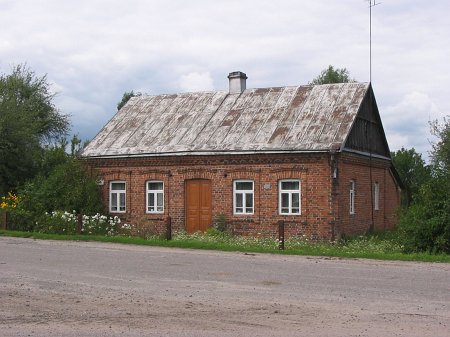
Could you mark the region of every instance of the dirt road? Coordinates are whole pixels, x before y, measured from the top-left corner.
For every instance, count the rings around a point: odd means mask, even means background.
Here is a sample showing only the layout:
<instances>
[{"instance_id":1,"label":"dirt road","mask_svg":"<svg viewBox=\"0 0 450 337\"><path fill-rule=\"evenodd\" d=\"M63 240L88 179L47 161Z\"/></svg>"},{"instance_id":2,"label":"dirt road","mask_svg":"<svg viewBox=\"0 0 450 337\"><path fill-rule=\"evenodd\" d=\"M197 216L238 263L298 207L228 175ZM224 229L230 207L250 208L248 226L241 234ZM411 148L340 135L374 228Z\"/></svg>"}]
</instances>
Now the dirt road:
<instances>
[{"instance_id":1,"label":"dirt road","mask_svg":"<svg viewBox=\"0 0 450 337\"><path fill-rule=\"evenodd\" d=\"M443 336L450 337L450 264L388 262L361 260L345 260L257 254L229 253L158 248L98 243L46 241L0 237L0 336L347 336Z\"/></svg>"}]
</instances>

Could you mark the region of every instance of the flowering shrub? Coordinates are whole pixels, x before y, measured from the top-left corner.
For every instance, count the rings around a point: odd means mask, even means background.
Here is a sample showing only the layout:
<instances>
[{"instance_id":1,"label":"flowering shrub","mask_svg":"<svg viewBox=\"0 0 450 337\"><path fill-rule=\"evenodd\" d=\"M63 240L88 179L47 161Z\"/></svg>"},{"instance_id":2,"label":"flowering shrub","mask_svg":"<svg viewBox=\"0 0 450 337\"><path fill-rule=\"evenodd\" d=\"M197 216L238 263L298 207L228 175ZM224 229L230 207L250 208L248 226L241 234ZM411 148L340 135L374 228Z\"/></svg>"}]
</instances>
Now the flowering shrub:
<instances>
[{"instance_id":1,"label":"flowering shrub","mask_svg":"<svg viewBox=\"0 0 450 337\"><path fill-rule=\"evenodd\" d=\"M114 236L120 234L129 234L132 229L132 225L126 224L121 225L121 220L117 216L109 217L98 213L92 216L82 215L82 226L81 231L83 234L96 235L103 235ZM64 211L55 211L51 213L46 213L35 223L35 231L44 233L63 234L76 234L78 220L75 210L71 213Z\"/></svg>"},{"instance_id":2,"label":"flowering shrub","mask_svg":"<svg viewBox=\"0 0 450 337\"><path fill-rule=\"evenodd\" d=\"M7 210L11 209L16 208L19 202L19 197L13 193L9 192L8 192L7 196L2 196L1 199L0 205L0 209Z\"/></svg>"},{"instance_id":3,"label":"flowering shrub","mask_svg":"<svg viewBox=\"0 0 450 337\"><path fill-rule=\"evenodd\" d=\"M46 213L36 221L34 229L35 231L43 233L62 234L76 234L77 218L75 213L71 213L60 211L54 211L51 213Z\"/></svg>"}]
</instances>

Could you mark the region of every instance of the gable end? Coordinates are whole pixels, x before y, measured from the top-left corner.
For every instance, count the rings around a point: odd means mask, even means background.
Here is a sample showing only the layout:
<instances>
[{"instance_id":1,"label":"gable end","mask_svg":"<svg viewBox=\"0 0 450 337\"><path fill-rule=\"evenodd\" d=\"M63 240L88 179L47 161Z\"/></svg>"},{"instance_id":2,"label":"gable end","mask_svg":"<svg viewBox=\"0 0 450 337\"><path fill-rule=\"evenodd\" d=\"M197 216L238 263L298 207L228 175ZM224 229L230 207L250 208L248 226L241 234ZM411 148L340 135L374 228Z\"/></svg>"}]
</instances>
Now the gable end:
<instances>
[{"instance_id":1,"label":"gable end","mask_svg":"<svg viewBox=\"0 0 450 337\"><path fill-rule=\"evenodd\" d=\"M390 159L390 152L381 120L375 98L371 86L369 86L368 90L360 107L344 146L344 151L357 152L369 155L374 155L384 157Z\"/></svg>"}]
</instances>

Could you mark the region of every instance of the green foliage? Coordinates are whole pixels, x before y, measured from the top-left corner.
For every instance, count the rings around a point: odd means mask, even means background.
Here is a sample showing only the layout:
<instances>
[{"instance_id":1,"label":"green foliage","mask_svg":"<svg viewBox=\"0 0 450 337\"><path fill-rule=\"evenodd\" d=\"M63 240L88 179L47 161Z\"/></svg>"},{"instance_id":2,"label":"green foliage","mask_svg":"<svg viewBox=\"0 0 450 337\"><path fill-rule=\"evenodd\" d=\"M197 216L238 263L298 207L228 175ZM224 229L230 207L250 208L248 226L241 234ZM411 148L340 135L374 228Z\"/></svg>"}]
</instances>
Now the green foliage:
<instances>
[{"instance_id":1,"label":"green foliage","mask_svg":"<svg viewBox=\"0 0 450 337\"><path fill-rule=\"evenodd\" d=\"M399 226L401 235L406 251L418 251L441 252L450 253L450 145L450 123L446 119L442 125L436 122L432 123L432 131L440 140L433 146L431 172L431 179L421 186L419 190L414 196L414 203L407 209L401 213Z\"/></svg>"},{"instance_id":2,"label":"green foliage","mask_svg":"<svg viewBox=\"0 0 450 337\"><path fill-rule=\"evenodd\" d=\"M81 162L65 152L62 147L53 147L45 150L41 160L38 164L40 172L34 179L28 181L20 190L20 204L11 212L12 222L24 230L33 230L36 220L40 219L46 213L50 213L60 210L68 210L84 214L94 214L102 211L103 207L99 192L94 179L87 174Z\"/></svg>"},{"instance_id":3,"label":"green foliage","mask_svg":"<svg viewBox=\"0 0 450 337\"><path fill-rule=\"evenodd\" d=\"M220 232L226 232L228 228L227 221L225 214L221 213L215 217L215 220L213 226L214 229Z\"/></svg>"},{"instance_id":4,"label":"green foliage","mask_svg":"<svg viewBox=\"0 0 450 337\"><path fill-rule=\"evenodd\" d=\"M402 204L405 206L409 206L413 201L414 196L417 194L422 185L426 183L430 178L431 174L430 167L427 166L421 156L414 148L407 150L403 146L400 150L391 153L393 165L396 169L404 185L404 189L402 191Z\"/></svg>"},{"instance_id":5,"label":"green foliage","mask_svg":"<svg viewBox=\"0 0 450 337\"><path fill-rule=\"evenodd\" d=\"M130 98L134 97L141 96L141 93L135 93L133 90L129 92L125 92L122 97L121 101L117 103L117 110L119 110L128 102Z\"/></svg>"},{"instance_id":6,"label":"green foliage","mask_svg":"<svg viewBox=\"0 0 450 337\"><path fill-rule=\"evenodd\" d=\"M450 170L450 120L445 118L441 125L438 121L434 121L430 123L431 129L431 133L439 139L437 143L433 144L432 160L434 167L435 171L439 174L447 174Z\"/></svg>"},{"instance_id":7,"label":"green foliage","mask_svg":"<svg viewBox=\"0 0 450 337\"><path fill-rule=\"evenodd\" d=\"M312 80L309 84L315 85L324 84L339 83L356 82L352 78L351 80L349 72L346 68L335 68L331 65L329 65L328 68L323 70L317 77Z\"/></svg>"},{"instance_id":8,"label":"green foliage","mask_svg":"<svg viewBox=\"0 0 450 337\"><path fill-rule=\"evenodd\" d=\"M61 114L52 103L53 95L50 91L50 86L45 76L38 77L24 65L20 65L13 68L12 73L8 75L0 75L0 133L2 137L0 144L0 194L2 195L11 190L15 191L17 187L35 175L37 171L36 165L42 153L42 144L50 143L59 137L67 133L69 126L68 116Z\"/></svg>"}]
</instances>

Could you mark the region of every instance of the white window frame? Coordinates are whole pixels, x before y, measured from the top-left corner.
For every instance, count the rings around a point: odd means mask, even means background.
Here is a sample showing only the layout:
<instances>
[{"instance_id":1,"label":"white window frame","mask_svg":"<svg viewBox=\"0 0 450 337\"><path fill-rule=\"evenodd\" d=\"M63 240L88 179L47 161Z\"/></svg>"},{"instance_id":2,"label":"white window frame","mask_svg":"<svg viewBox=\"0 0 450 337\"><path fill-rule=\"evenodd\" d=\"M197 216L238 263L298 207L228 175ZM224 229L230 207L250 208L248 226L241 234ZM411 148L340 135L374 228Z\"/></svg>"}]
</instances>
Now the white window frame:
<instances>
[{"instance_id":1,"label":"white window frame","mask_svg":"<svg viewBox=\"0 0 450 337\"><path fill-rule=\"evenodd\" d=\"M278 186L279 193L278 197L279 201L279 214L282 215L301 215L302 210L301 209L301 181L298 179L285 179L279 181ZM298 184L298 189L283 189L281 185L285 182L297 182ZM298 212L293 212L292 197L294 194L298 194L299 203ZM282 210L286 207L282 207L282 195L287 193L288 197L288 211L286 212Z\"/></svg>"},{"instance_id":2,"label":"white window frame","mask_svg":"<svg viewBox=\"0 0 450 337\"><path fill-rule=\"evenodd\" d=\"M355 181L353 180L350 181L349 194L349 212L351 215L355 214L355 194L356 190L355 185Z\"/></svg>"},{"instance_id":3,"label":"white window frame","mask_svg":"<svg viewBox=\"0 0 450 337\"><path fill-rule=\"evenodd\" d=\"M380 208L380 202L379 204L380 198L380 193L379 184L380 183L376 182L374 184L374 210L379 210Z\"/></svg>"},{"instance_id":4,"label":"white window frame","mask_svg":"<svg viewBox=\"0 0 450 337\"><path fill-rule=\"evenodd\" d=\"M153 214L159 214L164 213L164 182L159 180L152 180L146 182L146 213ZM162 184L162 189L155 189L151 190L148 186L152 183L155 183ZM159 206L157 205L158 195L162 195L162 204L162 208L158 209ZM156 205L151 206L150 204L149 206L150 199L150 195L153 194L153 199L155 203L156 201ZM155 209L150 209L153 208Z\"/></svg>"},{"instance_id":5,"label":"white window frame","mask_svg":"<svg viewBox=\"0 0 450 337\"><path fill-rule=\"evenodd\" d=\"M127 196L126 193L127 185L126 181L116 180L118 181L110 181L109 188L109 209L111 213L126 213L126 200ZM124 189L114 189L113 191L113 184L122 184L126 185ZM116 204L115 209L113 209L113 195L116 200ZM123 195L123 204L122 206L120 202L121 200L121 195Z\"/></svg>"},{"instance_id":6,"label":"white window frame","mask_svg":"<svg viewBox=\"0 0 450 337\"><path fill-rule=\"evenodd\" d=\"M236 180L234 181L233 182L233 214L236 215L250 215L254 214L254 185L255 185L253 180ZM239 183L251 183L252 185L252 189L245 190L243 189L237 189L237 184ZM242 212L238 212L237 209L238 209L237 202L237 197L238 195L242 195L242 203L243 201L242 207L238 208L242 208ZM251 195L251 203L252 201L251 207L247 207L246 204L247 199L247 195ZM247 208L251 208L250 212L249 210L248 212Z\"/></svg>"}]
</instances>

